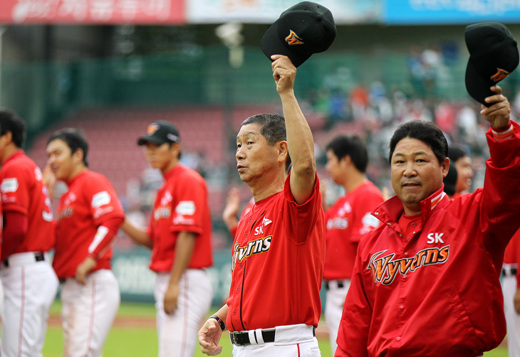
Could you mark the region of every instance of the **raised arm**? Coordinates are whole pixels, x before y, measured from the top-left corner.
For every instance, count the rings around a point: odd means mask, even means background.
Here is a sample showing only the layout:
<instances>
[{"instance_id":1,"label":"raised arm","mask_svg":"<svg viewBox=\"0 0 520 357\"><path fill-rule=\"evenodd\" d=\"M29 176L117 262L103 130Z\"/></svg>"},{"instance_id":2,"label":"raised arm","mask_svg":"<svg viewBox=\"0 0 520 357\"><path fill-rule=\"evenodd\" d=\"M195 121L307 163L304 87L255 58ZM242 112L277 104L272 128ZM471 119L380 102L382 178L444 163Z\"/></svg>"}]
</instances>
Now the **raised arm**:
<instances>
[{"instance_id":1,"label":"raised arm","mask_svg":"<svg viewBox=\"0 0 520 357\"><path fill-rule=\"evenodd\" d=\"M485 242L489 250L503 250L515 232L519 227L518 218L520 214L520 128L518 124L510 120L510 105L506 97L502 95L502 90L498 85L490 88L495 94L485 99L491 105L487 108L482 106L481 114L492 125L487 134L487 139L491 158L487 161L482 203L482 216L480 220L483 229L489 233Z\"/></svg>"},{"instance_id":2,"label":"raised arm","mask_svg":"<svg viewBox=\"0 0 520 357\"><path fill-rule=\"evenodd\" d=\"M296 74L296 68L292 63L288 57L280 55L274 55L270 58L273 60L272 67L277 90L280 96L282 103L286 126L288 149L292 163L292 167L290 179L290 187L294 198L297 203L304 203L312 194L316 176L316 168L314 152L314 143L312 133L307 121L302 112L294 93L294 82Z\"/></svg>"}]
</instances>

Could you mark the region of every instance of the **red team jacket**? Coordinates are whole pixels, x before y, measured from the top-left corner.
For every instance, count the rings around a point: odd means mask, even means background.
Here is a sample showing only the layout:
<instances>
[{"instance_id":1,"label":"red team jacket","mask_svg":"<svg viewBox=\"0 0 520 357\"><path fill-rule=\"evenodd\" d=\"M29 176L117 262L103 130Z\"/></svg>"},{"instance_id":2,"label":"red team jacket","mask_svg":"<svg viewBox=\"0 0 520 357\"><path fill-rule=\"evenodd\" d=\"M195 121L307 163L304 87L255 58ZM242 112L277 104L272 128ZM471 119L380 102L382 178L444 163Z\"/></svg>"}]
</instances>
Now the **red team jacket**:
<instances>
[{"instance_id":1,"label":"red team jacket","mask_svg":"<svg viewBox=\"0 0 520 357\"><path fill-rule=\"evenodd\" d=\"M197 234L195 246L188 268L193 269L205 268L213 265L211 239L211 218L207 199L208 195L206 183L202 177L195 171L181 164L179 164L164 175L165 183L157 192L153 211L148 230L148 236L153 240L153 248L151 256L150 269L156 272L169 272L173 266L177 237L180 231L192 232Z\"/></svg>"},{"instance_id":2,"label":"red team jacket","mask_svg":"<svg viewBox=\"0 0 520 357\"><path fill-rule=\"evenodd\" d=\"M50 200L48 196L46 188L42 181L42 172L35 163L20 150L9 158L2 167L0 173L0 189L2 197L3 212L12 211L20 212L28 217L28 230L24 240L21 242L14 242L3 239L2 246L1 261L16 253L33 252L46 252L53 248L54 242L54 226Z\"/></svg>"},{"instance_id":3,"label":"red team jacket","mask_svg":"<svg viewBox=\"0 0 520 357\"><path fill-rule=\"evenodd\" d=\"M372 210L384 200L379 189L371 181L366 181L337 200L326 212L326 248L324 278L326 280L333 280L350 279L355 260L358 244L362 236L379 225L379 220L372 215Z\"/></svg>"},{"instance_id":4,"label":"red team jacket","mask_svg":"<svg viewBox=\"0 0 520 357\"><path fill-rule=\"evenodd\" d=\"M505 336L506 330L501 289L499 279L505 247L519 226L520 205L520 132L518 124L512 122L514 129L513 137L497 141L490 130L487 135L491 156L487 163L484 188L450 201L441 189L422 202L422 220L409 237L403 235L397 222L404 209L398 197L393 197L373 211L383 224L363 238L359 245L358 255L340 326L336 356L476 356L497 346Z\"/></svg>"},{"instance_id":5,"label":"red team jacket","mask_svg":"<svg viewBox=\"0 0 520 357\"><path fill-rule=\"evenodd\" d=\"M99 256L96 267L92 271L111 268L110 261L112 254L111 243L114 236L107 236L99 241L95 240L96 233L100 225L108 219L113 218L124 218L124 211L110 182L102 175L87 169L68 182L68 191L61 196L57 212L55 254L53 260L53 267L58 277L62 279L74 277L78 266L89 254L89 247L94 255Z\"/></svg>"},{"instance_id":6,"label":"red team jacket","mask_svg":"<svg viewBox=\"0 0 520 357\"><path fill-rule=\"evenodd\" d=\"M517 282L517 288L520 288L520 271L517 266L520 266L520 228L515 234L511 240L506 248L504 259L504 264L513 265L517 267L517 272L516 276Z\"/></svg>"},{"instance_id":7,"label":"red team jacket","mask_svg":"<svg viewBox=\"0 0 520 357\"><path fill-rule=\"evenodd\" d=\"M294 201L289 184L290 174L285 181L285 187L283 191L255 203L252 208L240 221L232 249L232 280L229 297L227 303L229 307L226 324L230 331L239 331L295 324L304 324L317 326L320 317L321 307L319 291L321 286L323 269L325 235L324 226L324 217L319 189L319 181L317 177L312 196L304 204L298 204Z\"/></svg>"}]
</instances>

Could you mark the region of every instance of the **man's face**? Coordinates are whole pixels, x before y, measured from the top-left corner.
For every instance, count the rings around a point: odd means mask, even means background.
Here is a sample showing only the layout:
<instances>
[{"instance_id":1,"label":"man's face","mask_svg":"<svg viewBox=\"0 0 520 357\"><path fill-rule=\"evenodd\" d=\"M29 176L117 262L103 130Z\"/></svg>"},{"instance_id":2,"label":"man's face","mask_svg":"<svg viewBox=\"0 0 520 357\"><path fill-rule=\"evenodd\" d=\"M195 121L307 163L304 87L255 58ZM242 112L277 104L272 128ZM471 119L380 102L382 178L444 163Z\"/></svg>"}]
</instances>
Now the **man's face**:
<instances>
[{"instance_id":1,"label":"man's face","mask_svg":"<svg viewBox=\"0 0 520 357\"><path fill-rule=\"evenodd\" d=\"M237 148L236 152L237 170L242 181L247 183L256 178L272 172L274 168L277 168L279 164L279 158L277 145L272 146L268 144L267 139L260 133L261 129L260 125L256 123L243 125L237 135Z\"/></svg>"},{"instance_id":2,"label":"man's face","mask_svg":"<svg viewBox=\"0 0 520 357\"><path fill-rule=\"evenodd\" d=\"M325 168L327 172L335 183L341 185L342 177L344 175L343 170L344 160L338 160L338 158L335 154L333 150L329 149L326 153L327 161Z\"/></svg>"},{"instance_id":3,"label":"man's face","mask_svg":"<svg viewBox=\"0 0 520 357\"><path fill-rule=\"evenodd\" d=\"M172 163L178 155L178 144L175 143L171 145L167 143L159 144L155 144L148 141L145 146L145 155L147 160L152 168L161 170L162 172L166 172L169 168L173 166Z\"/></svg>"},{"instance_id":4,"label":"man's face","mask_svg":"<svg viewBox=\"0 0 520 357\"><path fill-rule=\"evenodd\" d=\"M406 215L420 214L420 202L441 188L443 181L443 177L447 174L449 167L449 159L445 159L441 166L430 147L425 143L419 140L407 137L398 142L392 156L391 165L391 177L393 189L404 205Z\"/></svg>"},{"instance_id":5,"label":"man's face","mask_svg":"<svg viewBox=\"0 0 520 357\"><path fill-rule=\"evenodd\" d=\"M472 161L469 156L465 156L458 159L454 164L457 170L456 192L460 193L460 192L468 190L471 187L473 174L472 165Z\"/></svg>"},{"instance_id":6,"label":"man's face","mask_svg":"<svg viewBox=\"0 0 520 357\"><path fill-rule=\"evenodd\" d=\"M70 148L66 143L66 142L60 139L55 139L48 144L46 150L47 156L48 158L47 163L57 180L68 181L71 177L78 165L82 162L79 150L73 155Z\"/></svg>"}]
</instances>

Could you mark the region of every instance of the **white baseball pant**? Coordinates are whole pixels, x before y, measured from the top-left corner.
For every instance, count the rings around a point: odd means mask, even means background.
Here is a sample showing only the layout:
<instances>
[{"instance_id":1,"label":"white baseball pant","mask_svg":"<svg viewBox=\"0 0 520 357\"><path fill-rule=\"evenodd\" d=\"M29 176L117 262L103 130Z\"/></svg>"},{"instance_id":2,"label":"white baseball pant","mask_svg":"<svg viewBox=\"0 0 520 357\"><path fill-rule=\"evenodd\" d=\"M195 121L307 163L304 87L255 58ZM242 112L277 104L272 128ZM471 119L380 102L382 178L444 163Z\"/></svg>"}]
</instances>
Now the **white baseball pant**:
<instances>
[{"instance_id":1,"label":"white baseball pant","mask_svg":"<svg viewBox=\"0 0 520 357\"><path fill-rule=\"evenodd\" d=\"M343 287L338 287L338 281L334 280L328 282L328 289L326 293L325 319L328 327L331 350L332 356L334 356L337 346L336 341L345 301L350 284L350 278L345 280L341 280Z\"/></svg>"},{"instance_id":2,"label":"white baseball pant","mask_svg":"<svg viewBox=\"0 0 520 357\"><path fill-rule=\"evenodd\" d=\"M271 357L275 356L282 357L321 357L318 341L314 335L314 330L313 326L309 326L302 324L297 325L279 326L275 327L275 341L266 343L261 341L257 344L242 346L233 345L233 357ZM252 331L248 331L250 335L256 332L256 338L250 338L250 341L257 341L261 335L261 331L256 330Z\"/></svg>"},{"instance_id":3,"label":"white baseball pant","mask_svg":"<svg viewBox=\"0 0 520 357\"><path fill-rule=\"evenodd\" d=\"M503 271L505 273L501 282L504 301L504 310L507 326L508 353L510 357L520 357L520 315L516 313L514 306L513 300L517 287L516 275L511 274L511 270L509 265L504 264Z\"/></svg>"},{"instance_id":4,"label":"white baseball pant","mask_svg":"<svg viewBox=\"0 0 520 357\"><path fill-rule=\"evenodd\" d=\"M120 303L120 293L118 283L111 270L103 269L94 272L86 277L86 285L82 285L72 278L66 280L61 290L62 310L62 322L64 333L64 357L101 357L104 344L117 313Z\"/></svg>"},{"instance_id":5,"label":"white baseball pant","mask_svg":"<svg viewBox=\"0 0 520 357\"><path fill-rule=\"evenodd\" d=\"M158 273L156 277L155 294L157 314L157 328L159 344L159 357L193 357L196 347L198 343L197 336L198 331L202 323L206 320L208 311L210 310L213 293L211 283L205 271L201 269L187 269L183 275L179 284L180 290L177 310L171 315L166 314L163 309L164 295L168 286L170 277L170 273Z\"/></svg>"},{"instance_id":6,"label":"white baseball pant","mask_svg":"<svg viewBox=\"0 0 520 357\"><path fill-rule=\"evenodd\" d=\"M2 323L1 352L1 357L42 357L41 353L45 340L49 310L56 296L59 283L54 271L48 262L48 258L45 253L45 260L36 261L34 252L13 254L7 260L7 267L4 262L0 262L0 277L4 290L4 303L1 312Z\"/></svg>"}]
</instances>

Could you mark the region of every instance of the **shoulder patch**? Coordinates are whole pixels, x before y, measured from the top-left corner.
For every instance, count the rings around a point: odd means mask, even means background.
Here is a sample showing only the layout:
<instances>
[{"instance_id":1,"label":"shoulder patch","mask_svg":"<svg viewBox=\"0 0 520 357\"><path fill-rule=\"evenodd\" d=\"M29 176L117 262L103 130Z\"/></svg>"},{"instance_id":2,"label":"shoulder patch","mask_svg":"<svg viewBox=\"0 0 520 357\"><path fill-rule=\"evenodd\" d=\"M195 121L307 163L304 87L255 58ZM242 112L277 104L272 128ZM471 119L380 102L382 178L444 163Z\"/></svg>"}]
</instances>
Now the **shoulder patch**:
<instances>
[{"instance_id":1,"label":"shoulder patch","mask_svg":"<svg viewBox=\"0 0 520 357\"><path fill-rule=\"evenodd\" d=\"M19 186L19 185L18 181L16 177L12 178L5 178L2 182L0 186L0 190L4 193L16 192Z\"/></svg>"},{"instance_id":2,"label":"shoulder patch","mask_svg":"<svg viewBox=\"0 0 520 357\"><path fill-rule=\"evenodd\" d=\"M94 195L92 199L91 205L93 208L97 208L110 203L111 201L111 197L107 191L103 191Z\"/></svg>"},{"instance_id":3,"label":"shoulder patch","mask_svg":"<svg viewBox=\"0 0 520 357\"><path fill-rule=\"evenodd\" d=\"M195 205L193 201L180 201L176 207L175 212L182 215L192 215L195 213L196 209Z\"/></svg>"}]
</instances>

